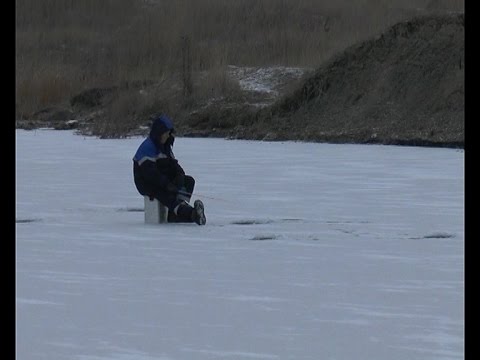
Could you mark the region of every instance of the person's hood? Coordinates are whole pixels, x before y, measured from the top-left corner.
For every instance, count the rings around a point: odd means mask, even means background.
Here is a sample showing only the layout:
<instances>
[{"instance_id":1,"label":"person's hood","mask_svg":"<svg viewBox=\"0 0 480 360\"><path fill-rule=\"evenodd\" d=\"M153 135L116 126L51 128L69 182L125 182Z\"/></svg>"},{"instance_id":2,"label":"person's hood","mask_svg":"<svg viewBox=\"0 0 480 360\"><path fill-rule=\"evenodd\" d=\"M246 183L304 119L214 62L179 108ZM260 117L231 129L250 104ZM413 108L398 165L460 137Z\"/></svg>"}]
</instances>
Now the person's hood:
<instances>
[{"instance_id":1,"label":"person's hood","mask_svg":"<svg viewBox=\"0 0 480 360\"><path fill-rule=\"evenodd\" d=\"M161 149L165 148L172 148L174 141L174 136L170 136L165 145L161 145L159 142L159 137L164 133L170 131L175 132L174 128L173 123L170 118L165 115L161 115L154 118L151 127L150 131L149 136L156 146Z\"/></svg>"},{"instance_id":2,"label":"person's hood","mask_svg":"<svg viewBox=\"0 0 480 360\"><path fill-rule=\"evenodd\" d=\"M156 140L160 137L159 136L166 132L170 131L174 131L174 127L172 122L170 118L169 118L165 115L161 115L155 118L154 119L151 128L149 136L153 139L151 140Z\"/></svg>"}]
</instances>

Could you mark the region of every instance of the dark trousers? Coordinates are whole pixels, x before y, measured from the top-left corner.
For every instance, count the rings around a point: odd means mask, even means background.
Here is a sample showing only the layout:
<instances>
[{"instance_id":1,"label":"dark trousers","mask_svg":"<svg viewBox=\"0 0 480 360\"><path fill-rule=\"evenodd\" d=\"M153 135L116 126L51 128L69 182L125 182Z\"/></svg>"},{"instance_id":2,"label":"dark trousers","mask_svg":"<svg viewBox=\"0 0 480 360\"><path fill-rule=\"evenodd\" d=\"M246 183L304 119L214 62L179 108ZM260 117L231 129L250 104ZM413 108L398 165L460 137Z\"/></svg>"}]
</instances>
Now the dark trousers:
<instances>
[{"instance_id":1,"label":"dark trousers","mask_svg":"<svg viewBox=\"0 0 480 360\"><path fill-rule=\"evenodd\" d=\"M195 182L194 178L188 175L185 175L184 187L180 189L180 193L174 193L162 189L156 191L151 195L158 200L165 206L169 209L169 222L172 215L172 221L173 223L174 209L184 201L189 202L195 186Z\"/></svg>"}]
</instances>

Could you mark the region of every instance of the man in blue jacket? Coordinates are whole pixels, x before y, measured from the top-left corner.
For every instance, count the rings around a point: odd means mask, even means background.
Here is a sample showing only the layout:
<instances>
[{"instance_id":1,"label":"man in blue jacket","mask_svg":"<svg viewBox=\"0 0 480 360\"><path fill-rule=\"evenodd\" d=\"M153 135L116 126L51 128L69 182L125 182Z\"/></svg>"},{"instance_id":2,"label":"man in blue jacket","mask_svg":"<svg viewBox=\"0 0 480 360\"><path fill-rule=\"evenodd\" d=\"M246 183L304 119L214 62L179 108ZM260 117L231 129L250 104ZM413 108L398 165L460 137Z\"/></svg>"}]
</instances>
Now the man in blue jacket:
<instances>
[{"instance_id":1,"label":"man in blue jacket","mask_svg":"<svg viewBox=\"0 0 480 360\"><path fill-rule=\"evenodd\" d=\"M134 182L138 191L142 195L157 199L169 209L168 222L194 222L200 225L205 225L206 221L203 202L196 200L193 207L188 204L196 181L184 171L175 158L172 149L174 141L174 129L172 121L164 114L154 119L148 136L139 147L133 159L133 166Z\"/></svg>"}]
</instances>

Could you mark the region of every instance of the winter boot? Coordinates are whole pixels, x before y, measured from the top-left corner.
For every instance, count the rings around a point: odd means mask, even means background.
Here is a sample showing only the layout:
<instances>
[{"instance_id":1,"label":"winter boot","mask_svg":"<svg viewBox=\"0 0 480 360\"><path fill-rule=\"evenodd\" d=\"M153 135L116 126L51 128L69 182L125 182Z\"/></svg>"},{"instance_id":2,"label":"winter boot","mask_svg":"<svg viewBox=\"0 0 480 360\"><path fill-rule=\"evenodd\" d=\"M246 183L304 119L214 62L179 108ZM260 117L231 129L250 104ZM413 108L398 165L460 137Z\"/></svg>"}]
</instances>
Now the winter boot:
<instances>
[{"instance_id":1,"label":"winter boot","mask_svg":"<svg viewBox=\"0 0 480 360\"><path fill-rule=\"evenodd\" d=\"M194 203L194 205L192 213L192 220L199 225L205 225L206 223L206 217L204 211L204 206L202 201L197 199Z\"/></svg>"},{"instance_id":2,"label":"winter boot","mask_svg":"<svg viewBox=\"0 0 480 360\"><path fill-rule=\"evenodd\" d=\"M204 208L203 203L199 200L194 201L194 208L185 202L183 202L176 207L177 222L194 222L200 225L205 225L206 219L204 212Z\"/></svg>"}]
</instances>

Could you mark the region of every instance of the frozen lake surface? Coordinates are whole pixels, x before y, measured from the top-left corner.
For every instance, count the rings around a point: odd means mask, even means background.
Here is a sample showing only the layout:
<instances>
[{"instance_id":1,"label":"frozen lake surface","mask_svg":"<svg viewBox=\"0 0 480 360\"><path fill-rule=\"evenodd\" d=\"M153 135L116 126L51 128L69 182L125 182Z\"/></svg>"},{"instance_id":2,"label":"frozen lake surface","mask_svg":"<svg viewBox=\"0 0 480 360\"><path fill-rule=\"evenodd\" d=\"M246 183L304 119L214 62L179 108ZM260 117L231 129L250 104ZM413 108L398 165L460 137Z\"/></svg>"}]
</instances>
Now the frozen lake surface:
<instances>
[{"instance_id":1,"label":"frozen lake surface","mask_svg":"<svg viewBox=\"0 0 480 360\"><path fill-rule=\"evenodd\" d=\"M198 181L193 198L204 200L208 225L184 224L144 225L143 199L135 190L132 175L132 158L142 138L108 140L79 136L69 131L38 130L32 131L16 130L16 283L17 359L139 360L236 359L410 359L464 359L464 150L367 145L347 145L178 138L173 151L186 171Z\"/></svg>"}]
</instances>

